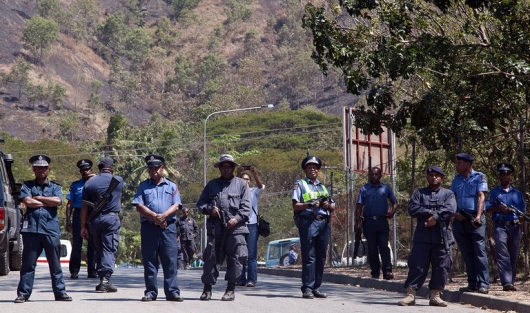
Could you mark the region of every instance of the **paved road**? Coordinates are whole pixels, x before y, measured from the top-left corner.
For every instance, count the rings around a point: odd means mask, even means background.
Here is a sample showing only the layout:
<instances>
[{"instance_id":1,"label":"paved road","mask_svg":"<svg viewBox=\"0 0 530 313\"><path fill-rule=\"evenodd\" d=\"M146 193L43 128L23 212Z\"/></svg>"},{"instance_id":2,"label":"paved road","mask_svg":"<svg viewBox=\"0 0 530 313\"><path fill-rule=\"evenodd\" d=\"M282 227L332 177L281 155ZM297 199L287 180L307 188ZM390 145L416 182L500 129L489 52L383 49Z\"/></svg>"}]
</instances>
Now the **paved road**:
<instances>
[{"instance_id":1,"label":"paved road","mask_svg":"<svg viewBox=\"0 0 530 313\"><path fill-rule=\"evenodd\" d=\"M38 265L34 291L29 302L20 305L14 303L19 276L19 272L12 272L7 276L0 276L0 305L2 312L16 313L20 312L59 313L141 312L142 313L175 310L179 312L207 312L211 313L256 312L322 313L327 312L406 312L461 312L465 313L478 312L489 312L475 307L453 304L448 308L429 307L426 299L419 299L415 308L400 307L395 304L404 296L401 294L351 286L326 283L322 290L330 295L328 299L301 299L300 279L260 274L258 284L255 288L239 287L236 291L236 300L232 302L223 302L219 301L224 292L225 284L214 286L212 301L205 302L198 300L202 290L200 279L201 271L197 270L179 271L181 295L185 298L185 302L177 303L164 301L161 273L159 275L159 290L162 294L157 301L149 303L140 302L144 290L143 273L142 269L117 269L113 278L114 283L118 289L118 293L95 293L94 288L99 280L82 278L78 280L66 279L67 293L75 299L71 302L55 302L51 291L49 276L46 265Z\"/></svg>"}]
</instances>

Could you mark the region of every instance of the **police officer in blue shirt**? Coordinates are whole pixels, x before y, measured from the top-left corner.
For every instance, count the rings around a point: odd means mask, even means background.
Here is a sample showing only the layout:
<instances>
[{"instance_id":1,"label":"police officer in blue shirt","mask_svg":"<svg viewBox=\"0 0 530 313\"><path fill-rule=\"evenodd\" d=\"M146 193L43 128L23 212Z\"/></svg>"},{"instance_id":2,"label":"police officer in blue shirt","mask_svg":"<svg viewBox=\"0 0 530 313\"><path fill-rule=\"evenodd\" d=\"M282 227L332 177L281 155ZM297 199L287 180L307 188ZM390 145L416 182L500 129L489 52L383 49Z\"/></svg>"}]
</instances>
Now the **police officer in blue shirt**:
<instances>
[{"instance_id":1,"label":"police officer in blue shirt","mask_svg":"<svg viewBox=\"0 0 530 313\"><path fill-rule=\"evenodd\" d=\"M388 220L394 216L397 208L397 200L391 187L384 183L380 182L382 175L380 167L373 167L369 173L369 178L370 182L361 187L358 195L355 215L357 228L362 226L364 235L367 241L368 255L372 278L379 278L382 263L383 278L387 280L393 279L392 267L390 251L388 246L389 236L389 225ZM381 263L379 260L379 253L381 257ZM392 205L388 205L389 200Z\"/></svg>"},{"instance_id":2,"label":"police officer in blue shirt","mask_svg":"<svg viewBox=\"0 0 530 313\"><path fill-rule=\"evenodd\" d=\"M81 226L80 215L82 203L82 191L86 181L96 175L92 173L92 168L93 162L89 159L82 159L77 162L77 167L78 167L82 177L77 181L73 182L70 186L69 192L66 197L68 201L66 207L66 230L72 233L72 250L70 258L69 267L71 279L77 279L81 266L81 262L83 239L81 236ZM87 240L86 259L86 263L88 278L97 278L95 259L95 250L89 239Z\"/></svg>"},{"instance_id":3,"label":"police officer in blue shirt","mask_svg":"<svg viewBox=\"0 0 530 313\"><path fill-rule=\"evenodd\" d=\"M485 199L488 188L486 175L480 172L473 170L472 166L474 159L470 154L464 153L456 154L456 163L455 165L457 173L450 187L455 194L457 201L457 210L453 224L453 233L465 264L468 282L468 286L460 288L461 292L478 292L484 294L489 293L489 274L488 261L486 251L486 222L484 212ZM467 213L472 216L471 220L466 218Z\"/></svg>"},{"instance_id":4,"label":"police officer in blue shirt","mask_svg":"<svg viewBox=\"0 0 530 313\"><path fill-rule=\"evenodd\" d=\"M28 301L32 292L37 260L43 250L47 259L52 282L52 286L56 301L72 301L71 297L66 294L64 281L60 261L60 230L57 215L58 206L62 204L63 196L61 186L48 179L50 158L46 155L40 154L29 158L35 176L34 180L24 182L21 192L20 197L26 208L21 231L23 240L22 266L20 272L20 279L17 290L17 297L14 302L21 303Z\"/></svg>"},{"instance_id":5,"label":"police officer in blue shirt","mask_svg":"<svg viewBox=\"0 0 530 313\"><path fill-rule=\"evenodd\" d=\"M181 205L180 195L176 184L163 176L165 160L163 156L156 154L149 154L145 158L148 170L149 178L139 184L132 204L140 214L141 226L141 243L142 261L144 268L144 277L146 288L142 302L148 302L156 300L158 296L157 277L160 261L164 275L164 291L167 301L183 301L177 281L177 256L178 252L177 239L176 213Z\"/></svg>"},{"instance_id":6,"label":"police officer in blue shirt","mask_svg":"<svg viewBox=\"0 0 530 313\"><path fill-rule=\"evenodd\" d=\"M120 176L114 175L114 163L112 159L108 158L102 158L98 164L99 174L87 181L83 189L82 198L83 202L81 212L81 236L86 239L90 237L96 251L97 272L101 282L95 288L97 292L116 292L117 288L110 281L114 269L119 242L119 232L121 225L119 214L121 207L121 198L124 186L124 181ZM87 220L87 215L91 208L90 203L97 203L108 190L113 177L120 182L111 193L107 201L90 221Z\"/></svg>"},{"instance_id":7,"label":"police officer in blue shirt","mask_svg":"<svg viewBox=\"0 0 530 313\"><path fill-rule=\"evenodd\" d=\"M512 206L525 214L526 206L522 192L518 190L511 185L512 174L514 170L513 165L504 162L497 165L497 171L499 178L500 184L491 190L486 206L487 213L491 215L494 225L495 253L501 282L503 287L503 291L517 291L514 285L517 269L517 262L519 255L519 249L522 232L520 220L517 215L509 210L506 206Z\"/></svg>"},{"instance_id":8,"label":"police officer in blue shirt","mask_svg":"<svg viewBox=\"0 0 530 313\"><path fill-rule=\"evenodd\" d=\"M305 299L322 298L327 298L326 294L320 291L330 234L330 224L331 212L335 209L335 204L326 187L319 181L318 176L322 163L321 159L315 156L308 156L302 160L301 166L305 173L306 177L296 181L292 193L292 206L294 211L300 239L302 258L302 285L301 290Z\"/></svg>"}]
</instances>

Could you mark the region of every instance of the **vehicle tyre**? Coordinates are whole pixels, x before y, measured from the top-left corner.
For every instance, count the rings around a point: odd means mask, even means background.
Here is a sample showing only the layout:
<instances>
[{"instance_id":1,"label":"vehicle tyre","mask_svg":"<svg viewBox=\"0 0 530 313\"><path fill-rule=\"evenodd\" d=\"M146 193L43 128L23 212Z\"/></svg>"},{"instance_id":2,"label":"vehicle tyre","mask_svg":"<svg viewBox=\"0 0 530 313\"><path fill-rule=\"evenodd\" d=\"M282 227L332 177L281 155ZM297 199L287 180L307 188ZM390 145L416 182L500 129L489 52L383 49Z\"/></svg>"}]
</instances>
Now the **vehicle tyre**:
<instances>
[{"instance_id":1,"label":"vehicle tyre","mask_svg":"<svg viewBox=\"0 0 530 313\"><path fill-rule=\"evenodd\" d=\"M22 266L22 253L23 249L22 236L23 235L19 234L18 239L16 245L18 247L18 251L15 251L15 247L14 246L13 251L10 252L9 258L10 256L9 263L9 267L11 271L20 271L20 270Z\"/></svg>"},{"instance_id":2,"label":"vehicle tyre","mask_svg":"<svg viewBox=\"0 0 530 313\"><path fill-rule=\"evenodd\" d=\"M289 262L289 254L287 253L288 254L284 254L280 259L280 266L288 267L290 265Z\"/></svg>"},{"instance_id":3,"label":"vehicle tyre","mask_svg":"<svg viewBox=\"0 0 530 313\"><path fill-rule=\"evenodd\" d=\"M4 242L1 243L3 246L0 250L4 252L0 252L0 276L4 275L8 275L10 270L9 269L9 242L6 237L4 237Z\"/></svg>"}]
</instances>

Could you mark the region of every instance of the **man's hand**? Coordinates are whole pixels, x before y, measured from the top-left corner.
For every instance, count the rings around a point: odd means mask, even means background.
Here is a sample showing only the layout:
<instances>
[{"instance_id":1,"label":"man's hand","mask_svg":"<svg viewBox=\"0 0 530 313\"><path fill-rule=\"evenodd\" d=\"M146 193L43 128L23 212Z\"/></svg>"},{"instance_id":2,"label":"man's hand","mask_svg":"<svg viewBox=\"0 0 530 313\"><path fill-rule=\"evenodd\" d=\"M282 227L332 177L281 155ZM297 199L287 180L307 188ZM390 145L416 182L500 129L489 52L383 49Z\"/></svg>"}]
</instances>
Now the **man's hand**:
<instances>
[{"instance_id":1,"label":"man's hand","mask_svg":"<svg viewBox=\"0 0 530 313\"><path fill-rule=\"evenodd\" d=\"M320 207L320 200L316 199L318 200L312 200L310 203L309 201L310 205L310 208L316 208Z\"/></svg>"},{"instance_id":2,"label":"man's hand","mask_svg":"<svg viewBox=\"0 0 530 313\"><path fill-rule=\"evenodd\" d=\"M237 219L236 219L232 217L227 223L227 228L229 229L237 225L238 223Z\"/></svg>"},{"instance_id":3,"label":"man's hand","mask_svg":"<svg viewBox=\"0 0 530 313\"><path fill-rule=\"evenodd\" d=\"M466 218L461 214L457 212L454 215L455 219L457 219L457 220L462 222L466 220Z\"/></svg>"},{"instance_id":4,"label":"man's hand","mask_svg":"<svg viewBox=\"0 0 530 313\"><path fill-rule=\"evenodd\" d=\"M82 227L81 230L81 237L88 240L89 237L89 233L87 228L86 227Z\"/></svg>"},{"instance_id":5,"label":"man's hand","mask_svg":"<svg viewBox=\"0 0 530 313\"><path fill-rule=\"evenodd\" d=\"M436 225L437 221L435 220L433 216L432 216L430 217L429 217L425 223L425 226L426 228L431 227L435 225Z\"/></svg>"},{"instance_id":6,"label":"man's hand","mask_svg":"<svg viewBox=\"0 0 530 313\"><path fill-rule=\"evenodd\" d=\"M220 211L218 207L214 206L212 210L211 215L213 217L219 218L219 219L221 218Z\"/></svg>"},{"instance_id":7,"label":"man's hand","mask_svg":"<svg viewBox=\"0 0 530 313\"><path fill-rule=\"evenodd\" d=\"M387 211L386 217L388 218L392 218L394 216L395 212L392 207L389 207Z\"/></svg>"}]
</instances>

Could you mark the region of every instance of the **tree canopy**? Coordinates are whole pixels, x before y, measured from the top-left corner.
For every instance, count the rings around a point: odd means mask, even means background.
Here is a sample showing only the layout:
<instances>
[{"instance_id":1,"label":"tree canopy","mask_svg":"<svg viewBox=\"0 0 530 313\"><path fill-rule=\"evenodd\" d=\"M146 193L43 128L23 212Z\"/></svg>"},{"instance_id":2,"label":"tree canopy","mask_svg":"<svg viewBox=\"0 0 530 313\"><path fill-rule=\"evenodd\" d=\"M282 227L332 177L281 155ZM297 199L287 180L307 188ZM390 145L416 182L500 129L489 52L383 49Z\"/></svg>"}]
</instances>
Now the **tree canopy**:
<instances>
[{"instance_id":1,"label":"tree canopy","mask_svg":"<svg viewBox=\"0 0 530 313\"><path fill-rule=\"evenodd\" d=\"M310 3L306 5L306 13L303 18L303 25L312 31L314 50L312 56L325 74L332 66L341 70L349 93L363 95L364 99L356 106L356 124L366 133L380 134L383 126L388 126L399 135L414 134L423 146L433 150L443 148L453 150L462 136L476 141L488 136L516 129L520 117L526 113L528 103L530 24L530 2L514 0L486 1L394 0L390 1L342 0L330 7L318 7Z\"/></svg>"}]
</instances>

